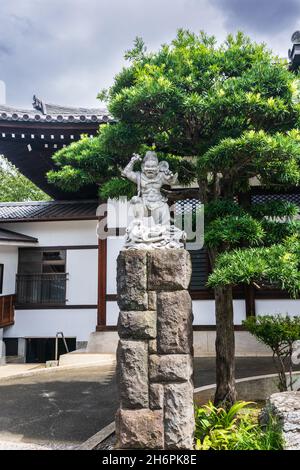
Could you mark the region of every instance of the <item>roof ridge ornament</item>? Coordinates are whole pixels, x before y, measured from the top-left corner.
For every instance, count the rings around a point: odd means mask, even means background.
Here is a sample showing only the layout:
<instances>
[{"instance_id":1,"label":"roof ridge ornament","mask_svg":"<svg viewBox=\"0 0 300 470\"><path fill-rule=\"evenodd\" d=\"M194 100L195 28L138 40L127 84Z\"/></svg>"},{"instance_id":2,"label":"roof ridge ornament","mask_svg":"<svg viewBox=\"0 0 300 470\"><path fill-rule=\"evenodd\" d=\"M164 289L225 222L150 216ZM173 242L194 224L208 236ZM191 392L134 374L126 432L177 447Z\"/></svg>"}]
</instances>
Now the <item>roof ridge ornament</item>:
<instances>
[{"instance_id":1,"label":"roof ridge ornament","mask_svg":"<svg viewBox=\"0 0 300 470\"><path fill-rule=\"evenodd\" d=\"M33 102L32 104L35 109L41 111L43 115L47 114L46 105L46 104L35 95L33 95Z\"/></svg>"}]
</instances>

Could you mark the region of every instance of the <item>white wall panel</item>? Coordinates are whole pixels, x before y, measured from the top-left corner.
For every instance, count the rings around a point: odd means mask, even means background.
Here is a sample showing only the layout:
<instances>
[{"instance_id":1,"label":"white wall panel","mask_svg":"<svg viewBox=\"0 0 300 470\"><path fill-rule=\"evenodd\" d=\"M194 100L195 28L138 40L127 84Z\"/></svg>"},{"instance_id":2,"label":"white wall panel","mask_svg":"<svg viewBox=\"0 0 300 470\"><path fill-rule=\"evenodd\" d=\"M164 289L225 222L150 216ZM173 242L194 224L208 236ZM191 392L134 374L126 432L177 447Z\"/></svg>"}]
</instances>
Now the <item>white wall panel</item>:
<instances>
[{"instance_id":1,"label":"white wall panel","mask_svg":"<svg viewBox=\"0 0 300 470\"><path fill-rule=\"evenodd\" d=\"M255 300L256 315L264 315L287 314L294 316L300 316L300 300L284 299L273 299L271 300Z\"/></svg>"},{"instance_id":2,"label":"white wall panel","mask_svg":"<svg viewBox=\"0 0 300 470\"><path fill-rule=\"evenodd\" d=\"M96 233L97 220L82 220L80 221L67 221L45 222L26 222L18 223L2 224L2 227L7 229L38 238L39 244L36 246L52 246L85 245L97 245L98 241Z\"/></svg>"},{"instance_id":3,"label":"white wall panel","mask_svg":"<svg viewBox=\"0 0 300 470\"><path fill-rule=\"evenodd\" d=\"M2 295L7 295L15 293L15 284L18 262L18 248L10 246L11 247L0 246L0 264L4 264L3 290Z\"/></svg>"},{"instance_id":4,"label":"white wall panel","mask_svg":"<svg viewBox=\"0 0 300 470\"><path fill-rule=\"evenodd\" d=\"M77 249L75 250L67 250L66 261L66 272L68 273L67 290L67 304L80 305L93 305L97 304L97 289L98 267L98 249Z\"/></svg>"},{"instance_id":5,"label":"white wall panel","mask_svg":"<svg viewBox=\"0 0 300 470\"><path fill-rule=\"evenodd\" d=\"M117 302L110 301L106 303L107 307L106 315L107 321L107 325L112 326L116 326L118 321L119 309Z\"/></svg>"},{"instance_id":6,"label":"white wall panel","mask_svg":"<svg viewBox=\"0 0 300 470\"><path fill-rule=\"evenodd\" d=\"M91 332L95 331L97 315L96 309L53 309L43 310L16 310L15 315L15 324L4 330L4 337L55 337L57 332L62 331L65 336L77 337L77 341L87 341Z\"/></svg>"}]
</instances>

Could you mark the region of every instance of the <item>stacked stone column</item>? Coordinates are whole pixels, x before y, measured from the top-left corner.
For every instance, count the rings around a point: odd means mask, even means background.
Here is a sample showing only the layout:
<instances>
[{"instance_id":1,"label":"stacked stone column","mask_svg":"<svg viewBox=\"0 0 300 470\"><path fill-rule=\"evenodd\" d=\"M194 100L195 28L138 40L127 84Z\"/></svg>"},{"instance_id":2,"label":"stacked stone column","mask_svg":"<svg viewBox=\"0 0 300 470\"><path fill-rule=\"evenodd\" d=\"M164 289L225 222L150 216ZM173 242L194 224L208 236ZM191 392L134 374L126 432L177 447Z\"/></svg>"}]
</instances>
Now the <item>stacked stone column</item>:
<instances>
[{"instance_id":1,"label":"stacked stone column","mask_svg":"<svg viewBox=\"0 0 300 470\"><path fill-rule=\"evenodd\" d=\"M117 447L121 449L191 449L193 445L194 422L193 389L192 377L193 373L192 352L192 307L190 295L187 290L191 274L191 263L189 254L185 249L164 250L125 250L119 253L117 265L118 303L120 309L118 329L120 339L117 354L117 373L120 405L116 417Z\"/></svg>"}]
</instances>

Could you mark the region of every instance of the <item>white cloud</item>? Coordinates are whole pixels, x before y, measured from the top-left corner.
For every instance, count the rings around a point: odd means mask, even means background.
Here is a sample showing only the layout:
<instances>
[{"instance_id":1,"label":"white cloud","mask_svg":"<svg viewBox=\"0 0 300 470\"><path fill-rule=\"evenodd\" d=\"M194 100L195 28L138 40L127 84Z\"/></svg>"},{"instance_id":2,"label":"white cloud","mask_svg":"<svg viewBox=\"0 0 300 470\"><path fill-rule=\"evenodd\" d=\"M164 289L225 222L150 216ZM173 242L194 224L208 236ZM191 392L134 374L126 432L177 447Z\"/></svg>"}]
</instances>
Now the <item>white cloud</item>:
<instances>
[{"instance_id":1,"label":"white cloud","mask_svg":"<svg viewBox=\"0 0 300 470\"><path fill-rule=\"evenodd\" d=\"M31 96L35 93L47 102L93 106L97 105L96 95L99 90L110 85L115 75L124 63L123 57L124 51L131 47L136 36L142 36L149 49L157 49L161 43L169 41L174 37L178 28L188 28L196 32L202 29L222 40L230 30L243 29L251 33L255 39L264 40L281 55L286 55L291 34L295 28L297 13L286 15L286 21L282 22L284 7L288 9L298 0L273 0L278 8L271 26L266 19L266 26L264 31L255 28L256 21L254 13L250 16L246 10L238 6L237 0L66 0L1 0L0 33L0 78L6 82L8 103L18 105L30 105ZM266 0L252 0L257 11ZM279 27L274 27L277 18ZM238 4L245 4L244 0Z\"/></svg>"}]
</instances>

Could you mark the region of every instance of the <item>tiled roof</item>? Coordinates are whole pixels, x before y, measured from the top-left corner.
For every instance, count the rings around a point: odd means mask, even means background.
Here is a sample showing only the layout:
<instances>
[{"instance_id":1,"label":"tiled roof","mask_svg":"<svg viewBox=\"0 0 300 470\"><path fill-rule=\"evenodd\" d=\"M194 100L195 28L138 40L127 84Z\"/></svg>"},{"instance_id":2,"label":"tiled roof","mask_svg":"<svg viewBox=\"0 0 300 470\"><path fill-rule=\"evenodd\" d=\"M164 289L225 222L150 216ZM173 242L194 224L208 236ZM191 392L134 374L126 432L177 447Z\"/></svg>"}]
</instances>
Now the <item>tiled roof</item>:
<instances>
[{"instance_id":1,"label":"tiled roof","mask_svg":"<svg viewBox=\"0 0 300 470\"><path fill-rule=\"evenodd\" d=\"M61 201L39 202L16 202L0 203L0 222L36 221L69 220L83 220L96 219L96 211L99 204L97 200L84 200L82 201Z\"/></svg>"},{"instance_id":2,"label":"tiled roof","mask_svg":"<svg viewBox=\"0 0 300 470\"><path fill-rule=\"evenodd\" d=\"M55 122L59 123L64 122L83 124L82 123L112 122L113 118L109 114L108 110L104 108L67 107L59 105L45 103L34 96L33 99L33 109L26 109L15 107L0 105L0 120L4 121L11 120L9 121L36 122Z\"/></svg>"},{"instance_id":3,"label":"tiled roof","mask_svg":"<svg viewBox=\"0 0 300 470\"><path fill-rule=\"evenodd\" d=\"M37 243L38 241L36 238L8 230L1 228L0 229L0 242L18 242L33 243Z\"/></svg>"}]
</instances>

